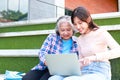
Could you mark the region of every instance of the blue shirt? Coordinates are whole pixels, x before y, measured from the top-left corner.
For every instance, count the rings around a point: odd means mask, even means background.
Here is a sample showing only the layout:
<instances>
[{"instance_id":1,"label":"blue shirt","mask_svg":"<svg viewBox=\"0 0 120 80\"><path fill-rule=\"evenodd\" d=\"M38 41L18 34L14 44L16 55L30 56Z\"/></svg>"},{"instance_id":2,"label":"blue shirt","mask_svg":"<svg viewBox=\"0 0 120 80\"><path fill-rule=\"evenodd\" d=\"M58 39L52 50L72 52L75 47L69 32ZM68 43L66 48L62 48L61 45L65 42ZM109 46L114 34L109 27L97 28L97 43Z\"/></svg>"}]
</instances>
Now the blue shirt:
<instances>
[{"instance_id":1,"label":"blue shirt","mask_svg":"<svg viewBox=\"0 0 120 80\"><path fill-rule=\"evenodd\" d=\"M63 48L62 53L67 54L65 53L70 53L70 51L72 47L72 41L73 43L72 38L68 39L70 40L62 40Z\"/></svg>"}]
</instances>

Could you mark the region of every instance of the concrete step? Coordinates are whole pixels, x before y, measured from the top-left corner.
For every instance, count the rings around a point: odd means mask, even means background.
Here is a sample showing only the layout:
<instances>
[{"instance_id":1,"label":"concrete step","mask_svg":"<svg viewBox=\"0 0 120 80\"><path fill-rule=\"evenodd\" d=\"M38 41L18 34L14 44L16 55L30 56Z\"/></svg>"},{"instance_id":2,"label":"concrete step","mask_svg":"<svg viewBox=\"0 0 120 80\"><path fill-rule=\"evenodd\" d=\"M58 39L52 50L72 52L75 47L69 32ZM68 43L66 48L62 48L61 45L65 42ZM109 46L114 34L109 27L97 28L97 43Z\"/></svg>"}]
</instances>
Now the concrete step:
<instances>
[{"instance_id":1,"label":"concrete step","mask_svg":"<svg viewBox=\"0 0 120 80\"><path fill-rule=\"evenodd\" d=\"M4 74L0 74L0 80L5 80L5 78Z\"/></svg>"}]
</instances>

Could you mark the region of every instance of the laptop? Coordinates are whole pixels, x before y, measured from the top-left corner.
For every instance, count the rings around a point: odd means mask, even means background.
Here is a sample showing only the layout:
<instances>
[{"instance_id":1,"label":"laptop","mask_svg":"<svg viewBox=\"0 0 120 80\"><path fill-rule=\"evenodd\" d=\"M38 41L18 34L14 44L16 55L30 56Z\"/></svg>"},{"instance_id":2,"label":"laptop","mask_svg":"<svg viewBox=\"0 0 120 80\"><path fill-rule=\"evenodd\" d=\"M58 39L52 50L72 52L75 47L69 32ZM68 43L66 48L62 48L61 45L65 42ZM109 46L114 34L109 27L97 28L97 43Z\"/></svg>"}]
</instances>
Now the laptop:
<instances>
[{"instance_id":1,"label":"laptop","mask_svg":"<svg viewBox=\"0 0 120 80\"><path fill-rule=\"evenodd\" d=\"M61 75L65 76L76 75L81 75L80 66L78 59L78 58L77 54L73 53L71 54L48 54L45 56L48 69L50 74L53 75Z\"/></svg>"}]
</instances>

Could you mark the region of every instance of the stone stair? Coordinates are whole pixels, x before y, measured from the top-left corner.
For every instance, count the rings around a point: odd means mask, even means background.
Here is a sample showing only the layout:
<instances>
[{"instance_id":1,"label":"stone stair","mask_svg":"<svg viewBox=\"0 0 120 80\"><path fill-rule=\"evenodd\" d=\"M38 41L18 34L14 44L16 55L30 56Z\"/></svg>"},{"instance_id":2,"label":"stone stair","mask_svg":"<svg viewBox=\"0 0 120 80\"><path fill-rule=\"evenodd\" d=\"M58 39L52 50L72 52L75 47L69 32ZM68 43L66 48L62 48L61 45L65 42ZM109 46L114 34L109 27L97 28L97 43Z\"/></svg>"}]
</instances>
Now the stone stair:
<instances>
[{"instance_id":1,"label":"stone stair","mask_svg":"<svg viewBox=\"0 0 120 80\"><path fill-rule=\"evenodd\" d=\"M4 74L0 74L0 80L6 80L4 78Z\"/></svg>"}]
</instances>

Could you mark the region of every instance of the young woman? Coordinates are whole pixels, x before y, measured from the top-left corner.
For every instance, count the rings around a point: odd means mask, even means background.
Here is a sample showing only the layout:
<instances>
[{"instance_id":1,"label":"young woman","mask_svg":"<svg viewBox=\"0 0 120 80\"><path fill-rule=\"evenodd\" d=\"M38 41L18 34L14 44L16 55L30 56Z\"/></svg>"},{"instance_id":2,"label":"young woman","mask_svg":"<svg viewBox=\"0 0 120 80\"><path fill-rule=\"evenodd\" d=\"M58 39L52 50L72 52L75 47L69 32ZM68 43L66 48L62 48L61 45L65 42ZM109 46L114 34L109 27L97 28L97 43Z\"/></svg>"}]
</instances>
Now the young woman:
<instances>
[{"instance_id":1,"label":"young woman","mask_svg":"<svg viewBox=\"0 0 120 80\"><path fill-rule=\"evenodd\" d=\"M47 68L45 61L45 55L48 54L57 54L55 53L59 54L70 53L74 53L78 54L76 39L77 38L73 36L75 32L75 31L72 24L71 19L71 17L66 15L67 16L63 16L58 19L57 22L55 29L56 33L54 34L49 34L45 41L44 42L39 52L39 57L40 61L38 65L36 66L25 75L22 80L48 80L48 77L50 77L50 75Z\"/></svg>"},{"instance_id":2,"label":"young woman","mask_svg":"<svg viewBox=\"0 0 120 80\"><path fill-rule=\"evenodd\" d=\"M72 24L73 22L74 26L78 31L81 35L78 38L78 48L80 57L79 58L80 63L82 72L82 75L78 76L74 76L76 75L66 77L60 76L53 76L48 79L51 80L111 80L111 70L110 61L108 60L120 57L120 47L119 45L107 31L100 28L94 23L88 10L83 7L77 7L72 13L71 20L72 18Z\"/></svg>"}]
</instances>

